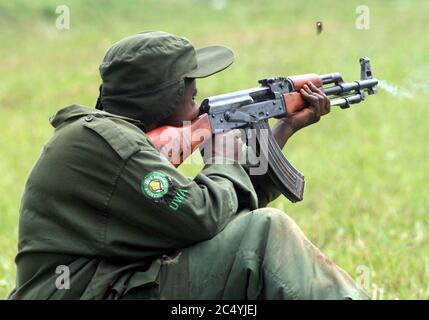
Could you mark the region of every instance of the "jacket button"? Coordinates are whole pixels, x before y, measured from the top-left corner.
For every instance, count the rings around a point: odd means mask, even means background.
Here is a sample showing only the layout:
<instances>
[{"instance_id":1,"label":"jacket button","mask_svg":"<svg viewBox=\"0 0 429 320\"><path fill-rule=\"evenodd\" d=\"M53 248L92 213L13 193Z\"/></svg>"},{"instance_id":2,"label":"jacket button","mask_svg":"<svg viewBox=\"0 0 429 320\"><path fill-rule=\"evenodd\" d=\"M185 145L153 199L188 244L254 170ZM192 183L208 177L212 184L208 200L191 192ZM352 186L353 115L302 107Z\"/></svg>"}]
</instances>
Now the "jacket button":
<instances>
[{"instance_id":1,"label":"jacket button","mask_svg":"<svg viewBox=\"0 0 429 320\"><path fill-rule=\"evenodd\" d=\"M94 116L91 114L90 114L85 117L85 121L90 122L93 120Z\"/></svg>"}]
</instances>

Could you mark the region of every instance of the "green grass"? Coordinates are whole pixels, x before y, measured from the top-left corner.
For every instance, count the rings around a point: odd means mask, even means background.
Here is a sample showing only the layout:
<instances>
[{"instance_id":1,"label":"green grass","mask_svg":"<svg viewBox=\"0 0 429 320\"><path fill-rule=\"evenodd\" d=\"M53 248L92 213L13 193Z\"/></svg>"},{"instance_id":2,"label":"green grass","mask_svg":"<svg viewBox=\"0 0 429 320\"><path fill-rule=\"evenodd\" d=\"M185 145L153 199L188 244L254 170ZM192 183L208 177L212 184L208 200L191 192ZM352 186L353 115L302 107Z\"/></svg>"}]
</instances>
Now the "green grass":
<instances>
[{"instance_id":1,"label":"green grass","mask_svg":"<svg viewBox=\"0 0 429 320\"><path fill-rule=\"evenodd\" d=\"M429 5L428 1L366 1L370 9L371 26L369 30L355 29L356 8L362 1L263 1L226 1L224 10L212 9L212 1L183 0L167 1L42 1L18 0L0 3L0 191L0 298L4 298L14 285L19 204L26 178L42 147L52 133L48 117L63 106L74 103L94 105L99 85L98 66L106 49L122 37L139 31L158 29L185 36L199 46L217 43L227 45L235 50L238 59L230 69L216 76L199 81L199 98L220 93L256 86L257 80L268 76L341 71L347 81L359 77L358 58L364 55L371 57L375 76L412 92L412 98L398 98L383 91L349 110L335 109L320 122L296 134L284 149L293 164L306 174L307 186L304 201L295 205L280 197L270 205L287 212L301 227L308 237L339 265L356 278L360 266L366 266L370 272L371 288L382 288L384 299L429 299L429 218L429 149L428 82L429 62L427 58L429 43L424 40ZM69 5L71 13L71 29L59 31L55 27L55 9L58 4ZM185 165L180 169L189 176L198 172L200 166ZM324 22L323 34L316 35L315 23L318 19Z\"/></svg>"}]
</instances>

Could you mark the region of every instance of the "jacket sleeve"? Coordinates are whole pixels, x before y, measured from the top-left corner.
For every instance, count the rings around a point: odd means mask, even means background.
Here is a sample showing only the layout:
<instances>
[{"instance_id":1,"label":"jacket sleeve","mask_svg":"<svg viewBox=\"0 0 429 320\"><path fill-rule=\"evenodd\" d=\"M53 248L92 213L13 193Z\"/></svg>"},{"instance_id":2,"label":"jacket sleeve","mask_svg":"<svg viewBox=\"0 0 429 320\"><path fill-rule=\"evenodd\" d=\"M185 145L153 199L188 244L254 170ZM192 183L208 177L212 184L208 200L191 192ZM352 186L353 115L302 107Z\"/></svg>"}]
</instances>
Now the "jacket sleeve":
<instances>
[{"instance_id":1,"label":"jacket sleeve","mask_svg":"<svg viewBox=\"0 0 429 320\"><path fill-rule=\"evenodd\" d=\"M108 205L109 211L109 219L106 228L106 249L108 254L113 256L134 257L147 254L156 255L170 249L177 249L198 242L212 238L224 228L236 213L244 209L252 210L257 208L257 197L252 183L243 167L231 161L225 164L216 164L220 159L213 159L214 164L206 165L200 173L192 180L184 176L152 147L146 146L126 160L121 173L118 177Z\"/></svg>"}]
</instances>

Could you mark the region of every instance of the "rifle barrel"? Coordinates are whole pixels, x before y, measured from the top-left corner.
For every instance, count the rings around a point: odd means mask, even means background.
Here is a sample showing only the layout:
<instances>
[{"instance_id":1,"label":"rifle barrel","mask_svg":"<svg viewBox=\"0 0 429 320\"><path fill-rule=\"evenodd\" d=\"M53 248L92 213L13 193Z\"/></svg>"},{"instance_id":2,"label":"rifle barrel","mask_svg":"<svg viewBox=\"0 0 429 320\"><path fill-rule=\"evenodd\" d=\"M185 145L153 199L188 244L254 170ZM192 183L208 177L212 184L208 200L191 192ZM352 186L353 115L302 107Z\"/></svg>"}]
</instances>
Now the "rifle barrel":
<instances>
[{"instance_id":1,"label":"rifle barrel","mask_svg":"<svg viewBox=\"0 0 429 320\"><path fill-rule=\"evenodd\" d=\"M359 80L352 82L339 83L339 84L331 87L325 88L324 89L324 93L329 96L330 95L339 95L346 94L352 91L356 91L364 89L371 89L378 84L378 80L376 79L369 79L365 80Z\"/></svg>"},{"instance_id":2,"label":"rifle barrel","mask_svg":"<svg viewBox=\"0 0 429 320\"><path fill-rule=\"evenodd\" d=\"M320 77L321 79L323 84L338 83L343 82L343 81L342 77L340 73L336 72L337 73L333 73L322 75Z\"/></svg>"}]
</instances>

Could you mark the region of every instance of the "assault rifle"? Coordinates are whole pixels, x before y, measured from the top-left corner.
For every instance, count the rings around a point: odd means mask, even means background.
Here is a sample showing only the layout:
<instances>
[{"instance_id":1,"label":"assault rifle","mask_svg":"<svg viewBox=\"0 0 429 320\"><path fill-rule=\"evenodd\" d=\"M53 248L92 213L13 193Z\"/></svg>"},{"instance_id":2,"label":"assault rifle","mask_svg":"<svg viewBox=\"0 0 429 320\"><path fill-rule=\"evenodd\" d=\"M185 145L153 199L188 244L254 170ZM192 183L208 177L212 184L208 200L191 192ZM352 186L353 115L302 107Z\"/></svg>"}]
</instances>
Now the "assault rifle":
<instances>
[{"instance_id":1,"label":"assault rifle","mask_svg":"<svg viewBox=\"0 0 429 320\"><path fill-rule=\"evenodd\" d=\"M331 106L338 106L342 108L348 108L353 104L359 103L365 99L365 93L371 95L376 93L375 87L378 83L377 79L373 77L369 58L363 56L360 60L360 80L349 82L344 82L341 74L337 72L323 75L313 74L305 74L287 77L279 77L260 80L260 87L209 97L203 100L201 104L199 117L189 124L182 127L163 126L148 132L148 136L158 150L169 158L176 167L181 163L202 143L215 134L235 129L254 129L259 146L263 143L267 151L265 156L268 163L268 174L277 187L291 202L302 201L304 190L304 175L291 165L282 152L271 132L268 122L270 118L286 117L308 106L298 91L309 81L324 91L331 101ZM269 135L267 141L262 141L262 131ZM257 147L256 153L261 153L261 148Z\"/></svg>"}]
</instances>

